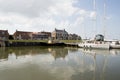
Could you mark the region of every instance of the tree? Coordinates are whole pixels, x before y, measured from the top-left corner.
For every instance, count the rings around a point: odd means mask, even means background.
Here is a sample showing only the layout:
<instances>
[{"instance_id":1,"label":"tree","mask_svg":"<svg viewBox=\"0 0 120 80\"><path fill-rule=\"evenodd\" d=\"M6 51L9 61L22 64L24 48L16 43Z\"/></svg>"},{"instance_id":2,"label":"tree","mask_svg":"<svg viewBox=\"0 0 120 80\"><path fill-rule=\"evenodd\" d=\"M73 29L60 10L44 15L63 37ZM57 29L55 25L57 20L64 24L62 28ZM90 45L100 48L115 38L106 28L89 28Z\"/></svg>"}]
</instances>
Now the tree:
<instances>
[{"instance_id":1,"label":"tree","mask_svg":"<svg viewBox=\"0 0 120 80\"><path fill-rule=\"evenodd\" d=\"M14 40L13 35L9 35L9 40L13 40L13 38Z\"/></svg>"}]
</instances>

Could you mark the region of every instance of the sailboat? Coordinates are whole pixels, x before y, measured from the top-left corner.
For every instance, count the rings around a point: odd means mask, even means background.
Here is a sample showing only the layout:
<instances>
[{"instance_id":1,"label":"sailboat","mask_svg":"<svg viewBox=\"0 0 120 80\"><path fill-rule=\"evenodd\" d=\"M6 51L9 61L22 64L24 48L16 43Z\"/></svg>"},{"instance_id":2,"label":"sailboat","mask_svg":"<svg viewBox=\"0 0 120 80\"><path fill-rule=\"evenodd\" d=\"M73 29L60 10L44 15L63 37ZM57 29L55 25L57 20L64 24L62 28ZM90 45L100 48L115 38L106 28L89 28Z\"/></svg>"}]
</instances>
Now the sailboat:
<instances>
[{"instance_id":1,"label":"sailboat","mask_svg":"<svg viewBox=\"0 0 120 80\"><path fill-rule=\"evenodd\" d=\"M96 35L96 36L94 40L86 40L79 44L78 45L79 47L84 48L88 48L93 49L91 48L102 49L110 49L110 45L108 43L104 41L104 36L100 34ZM93 0L94 10L96 13L96 0ZM95 25L96 27L96 22L95 23L94 27ZM95 22L96 20L97 19L94 20Z\"/></svg>"},{"instance_id":2,"label":"sailboat","mask_svg":"<svg viewBox=\"0 0 120 80\"><path fill-rule=\"evenodd\" d=\"M104 40L105 34L105 30L104 32L104 36L100 34L96 35L96 36L94 40L86 40L81 43L80 43L77 45L81 48L90 49L96 49L94 48L99 49L120 49L120 42L118 41L112 41L114 40L110 41L106 40L107 41ZM106 5L104 1L104 24L106 23L105 22L106 18L105 17L106 17L105 13L106 15L105 11ZM94 6L94 12L96 9L96 1L94 0L94 4L93 2ZM104 29L105 27L105 25L104 25Z\"/></svg>"}]
</instances>

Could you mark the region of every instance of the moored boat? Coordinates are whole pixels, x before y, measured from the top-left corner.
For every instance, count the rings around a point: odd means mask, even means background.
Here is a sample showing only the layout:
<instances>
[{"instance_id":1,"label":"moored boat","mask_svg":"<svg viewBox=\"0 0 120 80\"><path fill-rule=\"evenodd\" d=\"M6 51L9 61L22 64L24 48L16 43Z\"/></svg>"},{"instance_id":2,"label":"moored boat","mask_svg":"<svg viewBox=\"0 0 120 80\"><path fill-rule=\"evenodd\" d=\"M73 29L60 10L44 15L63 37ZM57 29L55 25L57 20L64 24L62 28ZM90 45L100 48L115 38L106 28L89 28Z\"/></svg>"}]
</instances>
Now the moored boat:
<instances>
[{"instance_id":1,"label":"moored boat","mask_svg":"<svg viewBox=\"0 0 120 80\"><path fill-rule=\"evenodd\" d=\"M110 48L113 49L120 49L120 45L119 41L112 41L110 44Z\"/></svg>"},{"instance_id":2,"label":"moored boat","mask_svg":"<svg viewBox=\"0 0 120 80\"><path fill-rule=\"evenodd\" d=\"M79 47L83 48L96 49L94 48L99 49L110 49L110 47L109 43L104 41L104 36L100 34L99 34L95 36L94 40L89 40L83 41L83 43L78 44Z\"/></svg>"},{"instance_id":3,"label":"moored boat","mask_svg":"<svg viewBox=\"0 0 120 80\"><path fill-rule=\"evenodd\" d=\"M104 42L105 41L86 41L77 45L82 48L93 49L110 49L110 45L109 44Z\"/></svg>"}]
</instances>

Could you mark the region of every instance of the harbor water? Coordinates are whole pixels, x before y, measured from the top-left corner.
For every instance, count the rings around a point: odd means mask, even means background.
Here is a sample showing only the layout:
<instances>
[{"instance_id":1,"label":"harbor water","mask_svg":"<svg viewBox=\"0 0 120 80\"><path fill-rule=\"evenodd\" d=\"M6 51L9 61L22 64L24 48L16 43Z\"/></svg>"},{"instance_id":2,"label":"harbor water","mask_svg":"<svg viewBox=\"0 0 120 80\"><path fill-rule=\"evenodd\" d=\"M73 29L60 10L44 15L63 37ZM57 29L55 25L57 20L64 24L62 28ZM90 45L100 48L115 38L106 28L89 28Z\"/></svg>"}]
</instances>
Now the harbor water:
<instances>
[{"instance_id":1,"label":"harbor water","mask_svg":"<svg viewBox=\"0 0 120 80\"><path fill-rule=\"evenodd\" d=\"M120 80L120 50L84 50L79 48L57 47L12 47L8 48L0 48L0 80Z\"/></svg>"}]
</instances>

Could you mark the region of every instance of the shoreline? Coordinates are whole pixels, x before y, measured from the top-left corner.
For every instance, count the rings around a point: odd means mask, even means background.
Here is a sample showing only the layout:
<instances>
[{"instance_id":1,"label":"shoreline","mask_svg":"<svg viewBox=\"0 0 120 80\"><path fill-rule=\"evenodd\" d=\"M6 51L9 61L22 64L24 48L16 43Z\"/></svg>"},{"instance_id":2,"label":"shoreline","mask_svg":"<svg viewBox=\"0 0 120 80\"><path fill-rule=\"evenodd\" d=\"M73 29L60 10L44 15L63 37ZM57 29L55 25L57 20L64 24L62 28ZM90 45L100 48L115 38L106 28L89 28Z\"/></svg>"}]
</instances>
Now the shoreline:
<instances>
[{"instance_id":1,"label":"shoreline","mask_svg":"<svg viewBox=\"0 0 120 80\"><path fill-rule=\"evenodd\" d=\"M54 46L67 47L78 47L78 45L74 44L70 44L62 42L63 43L50 43L52 44L45 42L11 42L7 41L6 43L5 41L5 47L17 47L30 46Z\"/></svg>"}]
</instances>

